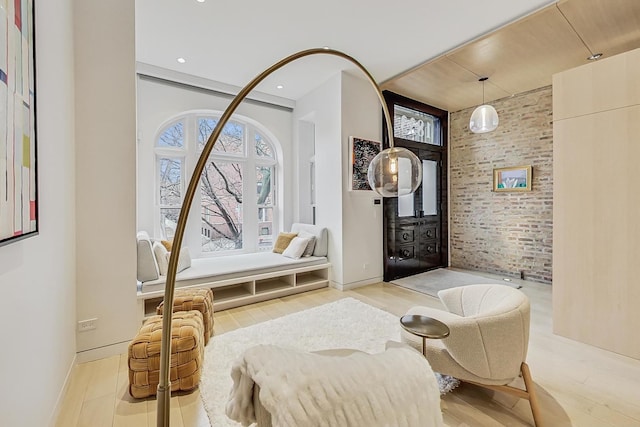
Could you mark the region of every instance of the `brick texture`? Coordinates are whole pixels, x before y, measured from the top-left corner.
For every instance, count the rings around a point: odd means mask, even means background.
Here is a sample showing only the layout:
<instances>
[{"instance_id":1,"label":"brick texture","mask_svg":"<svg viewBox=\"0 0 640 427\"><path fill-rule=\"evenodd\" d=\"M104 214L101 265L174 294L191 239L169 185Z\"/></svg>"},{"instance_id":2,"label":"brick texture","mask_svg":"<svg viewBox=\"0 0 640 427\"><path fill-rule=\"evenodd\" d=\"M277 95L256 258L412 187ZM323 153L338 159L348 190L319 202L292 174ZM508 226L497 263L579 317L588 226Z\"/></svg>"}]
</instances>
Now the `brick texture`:
<instances>
[{"instance_id":1,"label":"brick texture","mask_svg":"<svg viewBox=\"0 0 640 427\"><path fill-rule=\"evenodd\" d=\"M552 253L553 165L552 90L549 86L490 103L497 109L500 121L497 131L484 134L474 134L469 131L468 124L473 108L452 113L450 123L450 222L451 265L455 267L488 272L519 278L522 271L527 280L548 283L552 282ZM532 192L492 192L493 168L533 165Z\"/></svg>"}]
</instances>

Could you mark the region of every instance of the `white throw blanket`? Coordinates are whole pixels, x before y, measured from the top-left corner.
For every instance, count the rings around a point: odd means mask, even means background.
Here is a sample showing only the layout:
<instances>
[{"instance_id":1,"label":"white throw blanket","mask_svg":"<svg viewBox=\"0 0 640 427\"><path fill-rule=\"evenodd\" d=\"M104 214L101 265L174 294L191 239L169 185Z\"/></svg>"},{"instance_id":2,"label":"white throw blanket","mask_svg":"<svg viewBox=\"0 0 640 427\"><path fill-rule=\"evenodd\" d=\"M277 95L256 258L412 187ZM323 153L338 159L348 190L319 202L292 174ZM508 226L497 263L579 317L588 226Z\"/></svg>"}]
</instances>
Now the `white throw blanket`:
<instances>
[{"instance_id":1,"label":"white throw blanket","mask_svg":"<svg viewBox=\"0 0 640 427\"><path fill-rule=\"evenodd\" d=\"M310 426L354 427L361 426L427 427L443 425L438 384L428 362L416 350L400 347L388 348L385 352L373 355L359 352L343 357L306 353L269 345L260 345L248 349L233 365L231 375L234 382L226 408L227 416L245 426L255 422L252 394L254 383L260 386L260 402L271 413L273 427Z\"/></svg>"}]
</instances>

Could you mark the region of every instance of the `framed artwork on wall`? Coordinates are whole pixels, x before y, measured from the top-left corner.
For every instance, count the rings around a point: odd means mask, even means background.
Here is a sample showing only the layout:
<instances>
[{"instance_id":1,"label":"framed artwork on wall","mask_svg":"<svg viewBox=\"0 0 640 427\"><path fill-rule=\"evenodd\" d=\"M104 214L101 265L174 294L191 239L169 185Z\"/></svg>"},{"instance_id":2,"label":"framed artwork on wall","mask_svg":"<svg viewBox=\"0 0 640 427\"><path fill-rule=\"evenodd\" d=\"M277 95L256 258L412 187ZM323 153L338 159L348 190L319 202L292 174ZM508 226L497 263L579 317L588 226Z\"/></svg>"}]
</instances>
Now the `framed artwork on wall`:
<instances>
[{"instance_id":1,"label":"framed artwork on wall","mask_svg":"<svg viewBox=\"0 0 640 427\"><path fill-rule=\"evenodd\" d=\"M501 168L497 168L493 170L493 191L500 192L520 192L531 191L532 169L532 165L526 165L524 166L520 166Z\"/></svg>"},{"instance_id":2,"label":"framed artwork on wall","mask_svg":"<svg viewBox=\"0 0 640 427\"><path fill-rule=\"evenodd\" d=\"M0 32L3 36L0 46L0 85L0 246L38 234L38 220L36 130L34 18L34 0L4 2L5 7L0 7Z\"/></svg>"},{"instance_id":3,"label":"framed artwork on wall","mask_svg":"<svg viewBox=\"0 0 640 427\"><path fill-rule=\"evenodd\" d=\"M381 150L381 142L374 141L351 136L349 139L350 163L350 176L349 191L372 191L367 178L368 167L371 161Z\"/></svg>"}]
</instances>

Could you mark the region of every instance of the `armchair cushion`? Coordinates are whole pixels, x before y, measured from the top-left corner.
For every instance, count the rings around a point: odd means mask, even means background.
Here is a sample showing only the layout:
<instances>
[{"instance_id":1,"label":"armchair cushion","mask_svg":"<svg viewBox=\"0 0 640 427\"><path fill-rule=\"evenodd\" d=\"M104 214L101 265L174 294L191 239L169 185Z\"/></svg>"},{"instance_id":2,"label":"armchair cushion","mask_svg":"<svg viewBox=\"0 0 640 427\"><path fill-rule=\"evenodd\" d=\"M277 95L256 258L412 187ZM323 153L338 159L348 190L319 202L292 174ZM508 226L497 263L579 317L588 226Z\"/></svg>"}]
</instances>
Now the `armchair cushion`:
<instances>
[{"instance_id":1,"label":"armchair cushion","mask_svg":"<svg viewBox=\"0 0 640 427\"><path fill-rule=\"evenodd\" d=\"M504 285L471 285L438 292L439 296L449 311L445 311L426 307L413 307L406 314L418 314L438 319L449 326L450 335L442 340L427 340L426 356L435 371L463 379L489 384L507 384L519 374L521 364L526 359L529 325L529 301L522 292ZM403 340L416 346L416 338L403 331Z\"/></svg>"}]
</instances>

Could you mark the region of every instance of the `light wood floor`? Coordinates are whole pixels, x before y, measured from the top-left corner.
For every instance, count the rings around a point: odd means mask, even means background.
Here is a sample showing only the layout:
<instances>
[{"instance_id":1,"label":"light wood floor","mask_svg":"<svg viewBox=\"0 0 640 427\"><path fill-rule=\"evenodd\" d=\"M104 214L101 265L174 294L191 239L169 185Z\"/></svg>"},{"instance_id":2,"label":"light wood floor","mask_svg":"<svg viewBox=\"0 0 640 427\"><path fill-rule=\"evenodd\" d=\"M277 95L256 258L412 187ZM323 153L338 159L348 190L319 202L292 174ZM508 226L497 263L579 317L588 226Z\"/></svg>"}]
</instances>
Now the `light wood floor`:
<instances>
[{"instance_id":1,"label":"light wood floor","mask_svg":"<svg viewBox=\"0 0 640 427\"><path fill-rule=\"evenodd\" d=\"M551 286L514 280L524 285L523 290L531 299L531 329L528 362L537 390L546 427L572 426L577 427L640 427L640 361L625 357L553 335L551 331ZM73 371L57 424L61 427L86 426L156 426L156 399L135 400L128 395L127 360L126 354L79 365ZM380 283L344 292L329 288L215 313L215 333L220 334L239 328L350 296L399 316L413 305L441 306L434 298L386 283ZM517 426L533 426L529 402L467 384L442 398L442 408L446 425L462 427ZM171 400L171 425L178 427L207 427L211 426L201 403L198 390L187 394L174 395Z\"/></svg>"}]
</instances>

